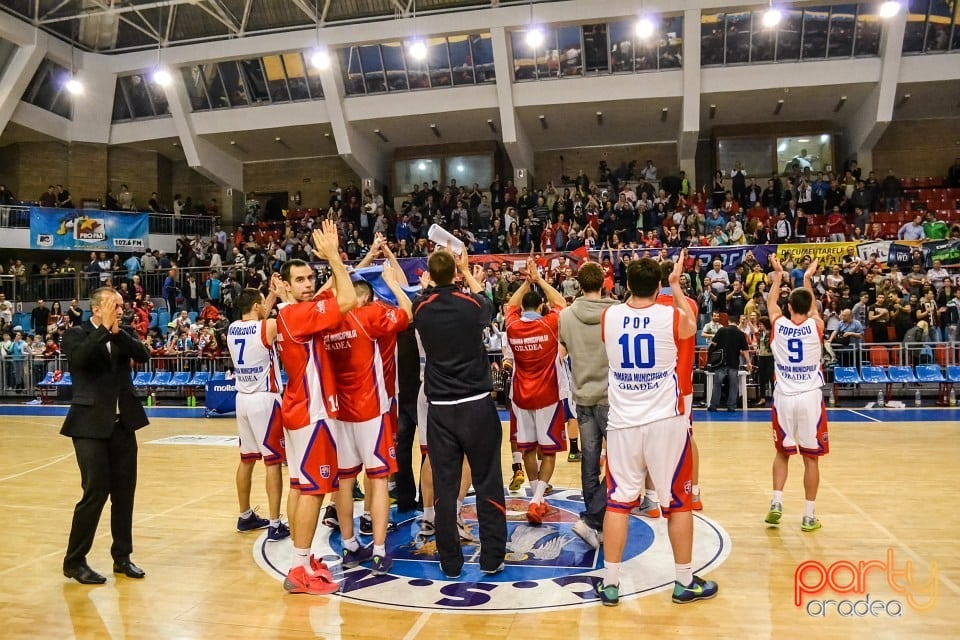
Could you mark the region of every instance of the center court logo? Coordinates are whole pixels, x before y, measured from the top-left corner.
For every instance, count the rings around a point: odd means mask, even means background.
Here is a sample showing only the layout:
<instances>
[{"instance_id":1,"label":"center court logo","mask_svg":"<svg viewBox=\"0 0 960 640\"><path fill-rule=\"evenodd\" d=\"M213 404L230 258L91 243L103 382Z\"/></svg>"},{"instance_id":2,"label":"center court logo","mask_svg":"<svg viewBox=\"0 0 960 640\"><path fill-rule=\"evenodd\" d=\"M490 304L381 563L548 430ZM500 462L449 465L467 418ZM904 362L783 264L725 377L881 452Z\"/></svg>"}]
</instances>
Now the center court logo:
<instances>
[{"instance_id":1,"label":"center court logo","mask_svg":"<svg viewBox=\"0 0 960 640\"><path fill-rule=\"evenodd\" d=\"M397 609L442 612L517 613L598 604L595 586L602 574L602 552L593 550L571 531L584 504L579 490L557 490L547 498L552 508L541 526L535 527L526 523L527 497L506 497L508 524L506 566L501 573L489 577L479 571L479 543L463 543L465 562L460 580L452 581L444 578L440 570L434 541L417 540L418 523L413 517L398 521L398 530L387 535L387 548L396 561L390 574L376 577L366 566L344 571L339 562L341 543L340 534L320 525L312 546L313 553L324 558L342 589L337 596L360 604ZM622 565L621 598L635 598L672 588L675 570L664 518L656 521L632 517ZM730 539L720 526L696 513L695 524L694 569L698 574L709 572L722 564L730 553ZM253 546L254 560L275 579L282 580L290 565L291 549L289 540L268 544L264 534ZM464 507L464 517L473 535L479 534L472 497ZM370 544L369 537L361 537L361 543Z\"/></svg>"},{"instance_id":2,"label":"center court logo","mask_svg":"<svg viewBox=\"0 0 960 640\"><path fill-rule=\"evenodd\" d=\"M899 568L892 548L888 548L885 560L869 560L856 562L841 560L828 565L812 560L801 563L796 569L794 581L794 604L814 617L827 617L834 614L843 617L901 617L907 607L921 613L932 610L936 606L938 598L938 569L936 563L931 563L926 581L920 580L914 571L914 564L909 559ZM871 595L868 590L871 585L876 588L884 582L897 596L887 601ZM832 592L843 595L850 594L847 598L836 600L822 597ZM820 596L806 600L804 596Z\"/></svg>"}]
</instances>

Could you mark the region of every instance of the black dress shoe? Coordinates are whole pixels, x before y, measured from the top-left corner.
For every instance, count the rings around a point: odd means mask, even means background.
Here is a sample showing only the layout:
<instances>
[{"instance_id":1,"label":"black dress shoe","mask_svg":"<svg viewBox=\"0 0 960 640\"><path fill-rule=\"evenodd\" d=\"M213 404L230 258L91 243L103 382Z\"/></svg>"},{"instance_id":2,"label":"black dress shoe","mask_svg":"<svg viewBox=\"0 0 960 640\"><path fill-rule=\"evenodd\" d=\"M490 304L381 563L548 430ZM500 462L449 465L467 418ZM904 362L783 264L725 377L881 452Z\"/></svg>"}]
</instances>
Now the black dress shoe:
<instances>
[{"instance_id":1,"label":"black dress shoe","mask_svg":"<svg viewBox=\"0 0 960 640\"><path fill-rule=\"evenodd\" d=\"M122 574L128 577L136 579L141 579L145 577L145 572L128 559L129 560L117 561L114 562L113 571L117 574Z\"/></svg>"},{"instance_id":2,"label":"black dress shoe","mask_svg":"<svg viewBox=\"0 0 960 640\"><path fill-rule=\"evenodd\" d=\"M79 584L105 584L106 578L92 569L85 563L74 566L63 566L63 576L76 580Z\"/></svg>"}]
</instances>

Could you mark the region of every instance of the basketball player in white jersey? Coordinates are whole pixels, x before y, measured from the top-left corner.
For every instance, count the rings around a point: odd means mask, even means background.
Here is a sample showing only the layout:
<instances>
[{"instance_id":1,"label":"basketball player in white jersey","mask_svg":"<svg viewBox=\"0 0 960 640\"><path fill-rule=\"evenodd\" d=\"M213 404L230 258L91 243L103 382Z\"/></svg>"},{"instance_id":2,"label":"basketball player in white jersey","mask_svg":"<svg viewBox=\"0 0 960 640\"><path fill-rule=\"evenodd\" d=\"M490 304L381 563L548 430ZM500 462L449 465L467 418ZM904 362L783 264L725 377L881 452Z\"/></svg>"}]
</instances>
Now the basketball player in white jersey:
<instances>
[{"instance_id":1,"label":"basketball player in white jersey","mask_svg":"<svg viewBox=\"0 0 960 640\"><path fill-rule=\"evenodd\" d=\"M779 308L775 294L768 296L769 317L772 325L771 346L775 367L775 382L772 424L777 453L773 465L773 492L770 509L765 520L768 525L779 526L782 514L783 492L788 473L789 456L800 452L804 465L805 510L801 522L801 531L811 532L822 528L815 514L815 502L819 484L819 457L829 453L827 417L822 390L824 383L821 369L823 321L819 315L811 282L819 262L814 259L804 274L803 286L790 292L786 313ZM772 254L769 259L773 269L771 292L778 292L784 272L776 256Z\"/></svg>"},{"instance_id":2,"label":"basketball player in white jersey","mask_svg":"<svg viewBox=\"0 0 960 640\"><path fill-rule=\"evenodd\" d=\"M692 570L693 531L692 456L689 421L686 416L678 369L679 344L696 333L696 317L686 297L675 295L671 307L657 302L661 278L660 265L652 259L644 258L630 262L627 268L627 282L631 296L627 302L605 309L601 319L601 333L609 363L608 385L607 464L608 502L603 526L605 567L602 581L595 587L603 605L614 606L619 602L620 565L626 540L629 516L644 491L645 476L649 473L657 492L663 515L668 518L668 532L674 556L676 574L672 601L681 604L714 597L718 591L717 583L694 576ZM682 250L668 281L673 290L680 291L680 282L686 251Z\"/></svg>"},{"instance_id":3,"label":"basketball player in white jersey","mask_svg":"<svg viewBox=\"0 0 960 640\"><path fill-rule=\"evenodd\" d=\"M237 423L240 439L241 460L236 475L237 492L241 513L238 523L239 530L268 527L268 542L289 537L289 529L280 519L282 484L281 464L284 460L283 437L280 400L283 389L277 357L274 347L277 334L276 320L266 318L272 305L273 294L269 305L259 290L246 288L236 301L242 318L230 324L227 333L228 347L233 361L235 374ZM269 521L265 522L250 509L250 498L253 468L257 459L262 459L265 469L269 514Z\"/></svg>"}]
</instances>

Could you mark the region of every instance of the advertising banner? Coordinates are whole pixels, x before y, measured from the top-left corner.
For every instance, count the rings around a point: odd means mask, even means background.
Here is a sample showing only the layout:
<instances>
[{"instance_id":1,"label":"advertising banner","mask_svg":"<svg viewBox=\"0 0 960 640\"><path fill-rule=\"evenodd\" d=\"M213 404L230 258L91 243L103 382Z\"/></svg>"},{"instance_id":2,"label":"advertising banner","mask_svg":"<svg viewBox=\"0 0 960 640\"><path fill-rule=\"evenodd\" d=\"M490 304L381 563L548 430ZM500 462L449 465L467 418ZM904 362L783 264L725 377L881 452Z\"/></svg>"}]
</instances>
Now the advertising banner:
<instances>
[{"instance_id":1,"label":"advertising banner","mask_svg":"<svg viewBox=\"0 0 960 640\"><path fill-rule=\"evenodd\" d=\"M30 209L30 249L100 251L128 253L133 252L143 252L147 247L149 228L149 214L89 210L57 209L35 207Z\"/></svg>"}]
</instances>

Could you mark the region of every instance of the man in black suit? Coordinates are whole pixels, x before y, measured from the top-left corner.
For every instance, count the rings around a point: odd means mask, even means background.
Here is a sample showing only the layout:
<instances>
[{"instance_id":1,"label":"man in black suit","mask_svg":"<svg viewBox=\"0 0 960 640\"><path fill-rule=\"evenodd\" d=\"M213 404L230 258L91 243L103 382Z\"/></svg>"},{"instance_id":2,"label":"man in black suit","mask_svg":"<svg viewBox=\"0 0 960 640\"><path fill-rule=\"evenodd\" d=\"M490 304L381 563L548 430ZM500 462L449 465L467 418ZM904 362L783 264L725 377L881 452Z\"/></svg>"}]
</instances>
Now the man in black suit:
<instances>
[{"instance_id":1,"label":"man in black suit","mask_svg":"<svg viewBox=\"0 0 960 640\"><path fill-rule=\"evenodd\" d=\"M73 386L73 400L60 433L72 438L81 475L83 494L75 509L63 570L64 575L83 584L102 584L107 580L88 566L86 556L92 546L101 513L108 497L111 501L112 554L115 572L133 578L143 578L145 573L130 560L132 549L132 519L137 469L137 441L134 431L148 424L144 410L132 387L130 361L147 362L150 353L145 346L120 326L123 299L114 289L107 287L95 290L90 298L91 318L79 326L70 328L64 335L62 345L69 362Z\"/></svg>"}]
</instances>

